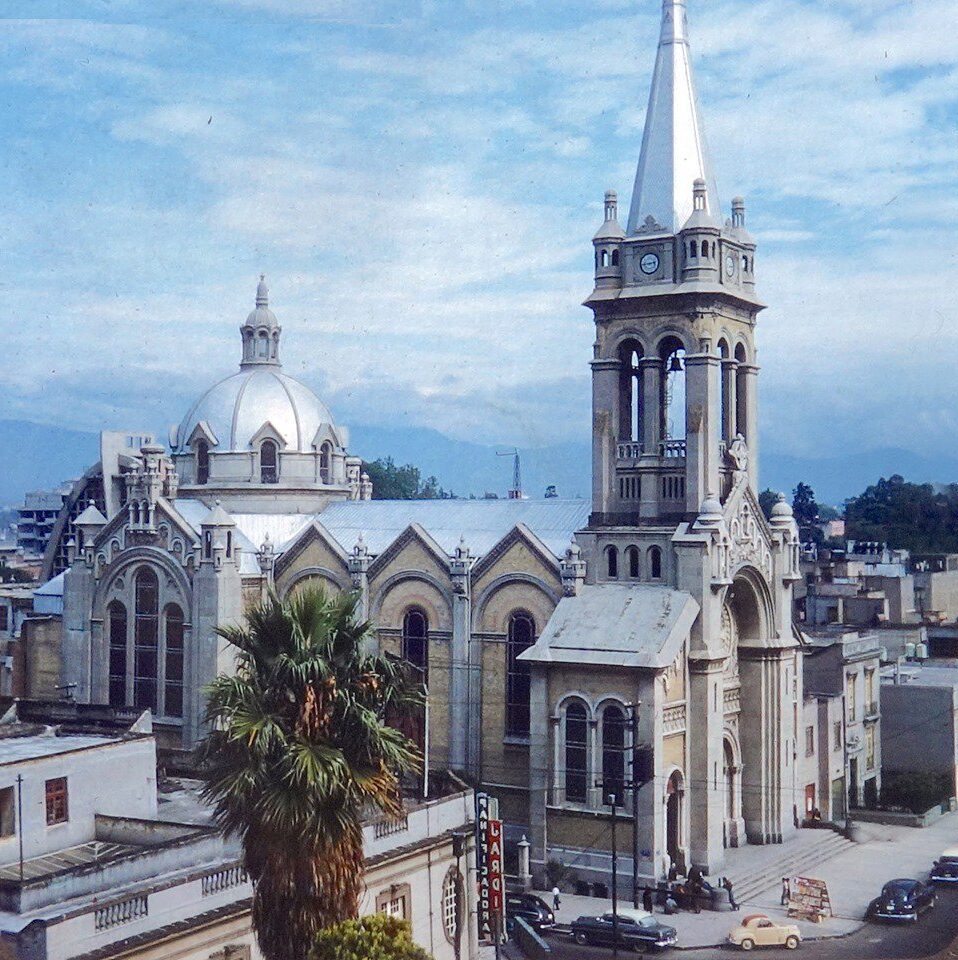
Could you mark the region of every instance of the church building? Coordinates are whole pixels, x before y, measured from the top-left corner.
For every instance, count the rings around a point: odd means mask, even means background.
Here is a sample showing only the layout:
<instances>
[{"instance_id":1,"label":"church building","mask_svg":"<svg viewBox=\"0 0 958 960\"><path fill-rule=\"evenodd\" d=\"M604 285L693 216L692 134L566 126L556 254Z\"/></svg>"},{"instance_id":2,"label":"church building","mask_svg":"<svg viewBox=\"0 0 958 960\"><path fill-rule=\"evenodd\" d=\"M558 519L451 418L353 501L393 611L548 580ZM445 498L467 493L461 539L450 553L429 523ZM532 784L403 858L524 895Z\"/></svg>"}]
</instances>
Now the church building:
<instances>
[{"instance_id":1,"label":"church building","mask_svg":"<svg viewBox=\"0 0 958 960\"><path fill-rule=\"evenodd\" d=\"M348 433L309 388L282 371L280 327L261 279L253 311L242 326L239 370L211 387L187 412L164 445L148 442L107 485L115 502L76 492L51 554L66 557L62 678L78 700L136 712L149 707L165 743L189 748L203 735L203 689L218 672L231 670L232 651L215 633L273 586L284 596L312 582L332 591L357 590L380 649L404 657L421 671L430 696L422 743L431 768L453 768L498 798L511 841L529 837L533 872L542 875L550 860L573 865L583 878L608 881L611 865L607 828L614 798L620 825L620 870L647 880L694 864L709 872L721 871L727 847L781 842L795 829L799 799L796 756L802 665L791 621L791 589L798 576L798 535L789 506L781 500L767 520L758 504L757 321L756 250L739 197L723 215L693 83L684 0L666 0L631 208L622 228L614 191L605 195L604 221L593 239L596 285L585 303L594 316L592 500L377 501L360 459L350 453Z\"/></svg>"}]
</instances>

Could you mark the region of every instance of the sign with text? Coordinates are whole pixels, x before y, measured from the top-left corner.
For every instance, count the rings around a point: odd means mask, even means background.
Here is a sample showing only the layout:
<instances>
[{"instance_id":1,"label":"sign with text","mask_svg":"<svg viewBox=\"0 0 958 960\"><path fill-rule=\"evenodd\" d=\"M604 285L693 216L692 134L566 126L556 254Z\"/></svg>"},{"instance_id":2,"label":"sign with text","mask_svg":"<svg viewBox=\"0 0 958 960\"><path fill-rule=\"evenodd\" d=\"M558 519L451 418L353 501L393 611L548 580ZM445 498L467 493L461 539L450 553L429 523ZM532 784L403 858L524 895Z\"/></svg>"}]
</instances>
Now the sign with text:
<instances>
[{"instance_id":1,"label":"sign with text","mask_svg":"<svg viewBox=\"0 0 958 960\"><path fill-rule=\"evenodd\" d=\"M497 911L492 908L491 901L489 846L489 829L490 821L498 816L498 801L484 793L476 792L475 799L476 863L478 891L478 927L480 940L486 943L495 942L495 919Z\"/></svg>"},{"instance_id":2,"label":"sign with text","mask_svg":"<svg viewBox=\"0 0 958 960\"><path fill-rule=\"evenodd\" d=\"M501 914L504 904L504 879L502 821L495 819L489 819L487 831L486 856L488 883L488 891L489 911L491 915Z\"/></svg>"}]
</instances>

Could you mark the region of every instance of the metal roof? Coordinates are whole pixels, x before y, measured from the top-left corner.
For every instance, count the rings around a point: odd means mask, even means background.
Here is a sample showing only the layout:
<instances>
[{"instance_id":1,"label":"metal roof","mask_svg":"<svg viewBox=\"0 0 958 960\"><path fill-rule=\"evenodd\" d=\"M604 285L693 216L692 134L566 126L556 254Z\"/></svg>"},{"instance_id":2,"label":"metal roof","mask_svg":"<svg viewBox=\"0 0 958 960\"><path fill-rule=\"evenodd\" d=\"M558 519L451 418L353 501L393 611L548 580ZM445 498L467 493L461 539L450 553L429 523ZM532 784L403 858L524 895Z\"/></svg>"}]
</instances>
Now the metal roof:
<instances>
[{"instance_id":1,"label":"metal roof","mask_svg":"<svg viewBox=\"0 0 958 960\"><path fill-rule=\"evenodd\" d=\"M424 528L445 553L452 555L462 537L474 556L485 555L519 523L526 525L556 557L563 557L574 532L586 526L591 509L591 502L583 499L549 499L545 500L502 500L346 501L332 504L315 518L347 551L351 551L361 534L370 552L376 556L384 550L414 522Z\"/></svg>"},{"instance_id":2,"label":"metal roof","mask_svg":"<svg viewBox=\"0 0 958 960\"><path fill-rule=\"evenodd\" d=\"M33 760L93 747L104 746L124 742L124 738L101 735L64 735L38 734L29 736L0 737L0 765L5 765Z\"/></svg>"},{"instance_id":3,"label":"metal roof","mask_svg":"<svg viewBox=\"0 0 958 960\"><path fill-rule=\"evenodd\" d=\"M638 233L649 216L673 233L678 233L693 212L693 184L696 179L703 179L707 185L706 212L720 221L720 203L698 104L693 77L687 27L686 0L664 0L661 33L652 80L642 145L628 221L628 234L632 236Z\"/></svg>"},{"instance_id":4,"label":"metal roof","mask_svg":"<svg viewBox=\"0 0 958 960\"><path fill-rule=\"evenodd\" d=\"M690 594L662 586L647 584L605 584L585 585L576 596L562 598L536 644L520 656L523 661L633 667L660 669L673 663L700 610L699 604Z\"/></svg>"}]
</instances>

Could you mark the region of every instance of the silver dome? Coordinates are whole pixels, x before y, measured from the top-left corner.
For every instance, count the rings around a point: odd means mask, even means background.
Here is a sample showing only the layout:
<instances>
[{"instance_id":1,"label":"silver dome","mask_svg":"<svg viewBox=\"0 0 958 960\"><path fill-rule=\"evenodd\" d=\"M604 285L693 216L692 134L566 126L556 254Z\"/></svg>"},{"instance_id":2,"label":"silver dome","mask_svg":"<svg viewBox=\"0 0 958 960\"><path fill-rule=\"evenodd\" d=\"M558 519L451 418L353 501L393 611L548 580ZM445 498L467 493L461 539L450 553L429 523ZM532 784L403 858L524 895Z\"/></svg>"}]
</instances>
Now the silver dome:
<instances>
[{"instance_id":1,"label":"silver dome","mask_svg":"<svg viewBox=\"0 0 958 960\"><path fill-rule=\"evenodd\" d=\"M327 408L307 386L282 373L276 366L258 366L243 370L221 381L208 390L192 407L177 429L175 452L186 452L195 427L204 421L219 442L213 449L214 453L249 451L252 438L269 422L286 442L286 450L314 453L313 442L321 426L327 424L339 440L339 433Z\"/></svg>"}]
</instances>

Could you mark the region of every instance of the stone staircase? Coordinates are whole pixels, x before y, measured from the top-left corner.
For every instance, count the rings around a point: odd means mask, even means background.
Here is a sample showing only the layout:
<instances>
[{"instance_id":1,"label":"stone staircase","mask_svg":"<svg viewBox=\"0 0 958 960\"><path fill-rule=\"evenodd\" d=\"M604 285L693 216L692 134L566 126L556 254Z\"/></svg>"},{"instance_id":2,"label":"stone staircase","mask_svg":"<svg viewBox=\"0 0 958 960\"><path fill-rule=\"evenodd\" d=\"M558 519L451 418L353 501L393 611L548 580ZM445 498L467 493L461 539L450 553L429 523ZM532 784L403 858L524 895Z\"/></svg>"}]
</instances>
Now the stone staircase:
<instances>
[{"instance_id":1,"label":"stone staircase","mask_svg":"<svg viewBox=\"0 0 958 960\"><path fill-rule=\"evenodd\" d=\"M780 888L782 877L807 876L817 867L854 846L852 842L830 829L800 830L795 838L782 845L748 846L728 851L725 871L721 872L732 881L737 902L744 904L770 888Z\"/></svg>"}]
</instances>

